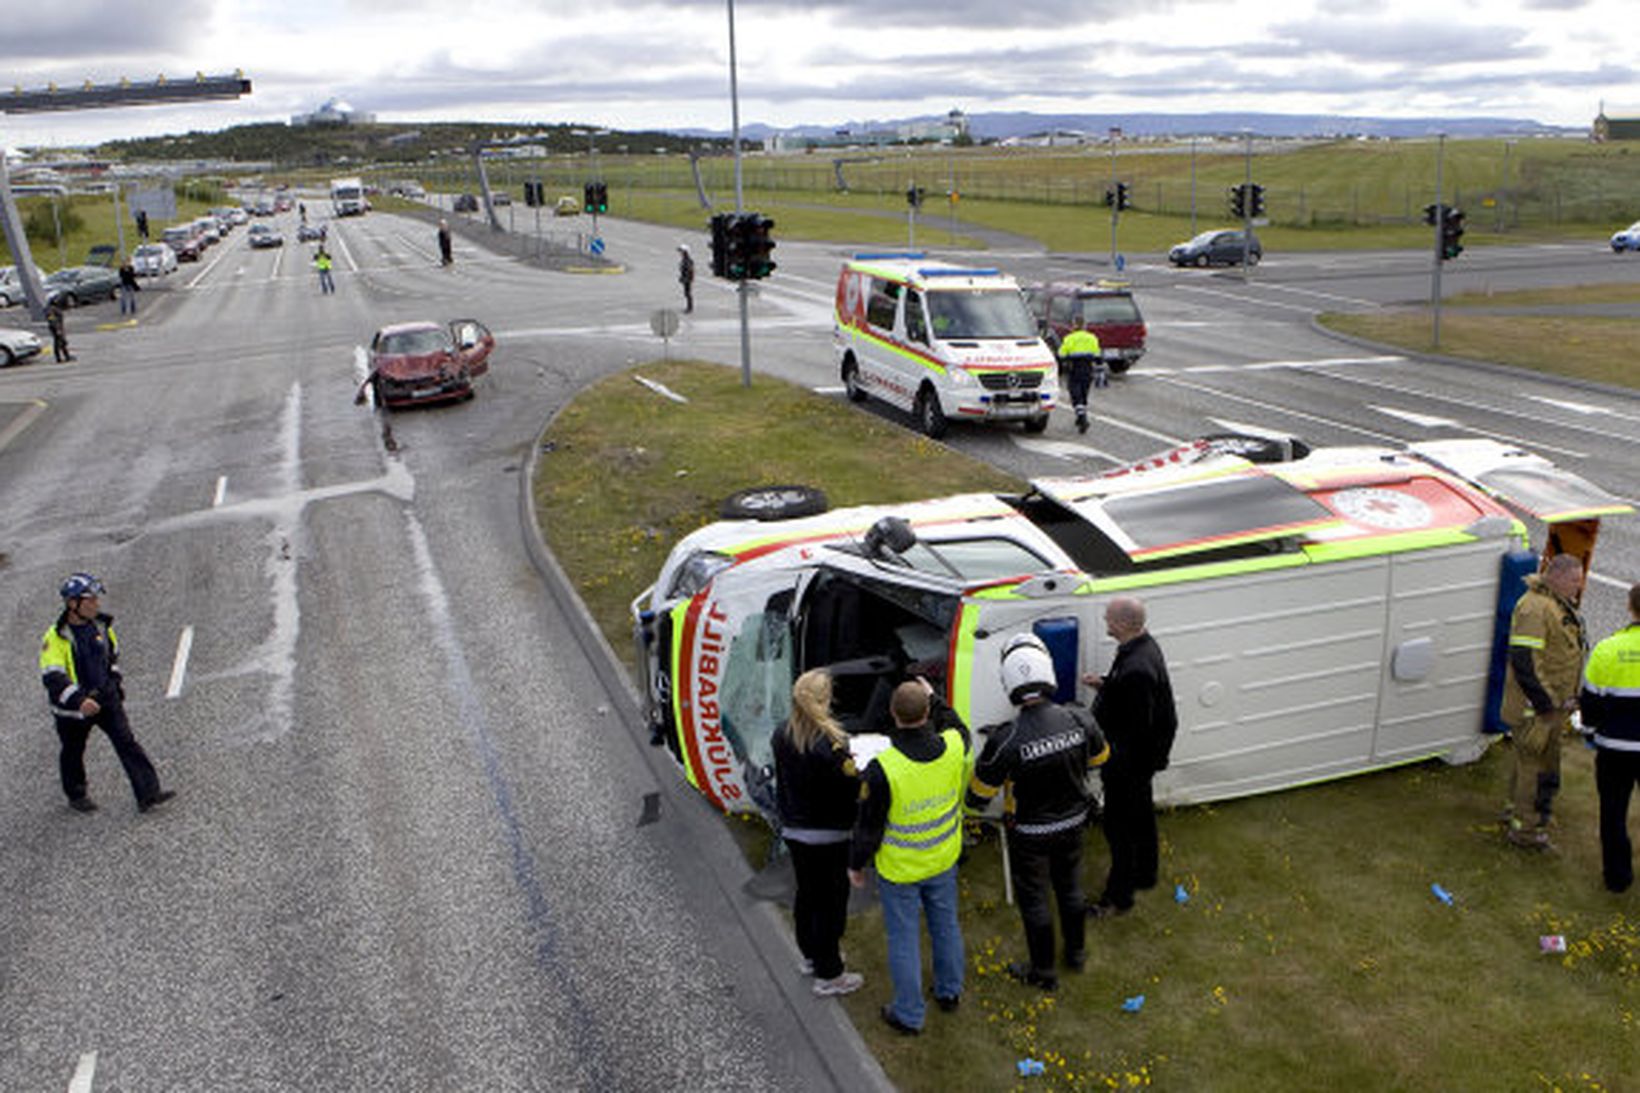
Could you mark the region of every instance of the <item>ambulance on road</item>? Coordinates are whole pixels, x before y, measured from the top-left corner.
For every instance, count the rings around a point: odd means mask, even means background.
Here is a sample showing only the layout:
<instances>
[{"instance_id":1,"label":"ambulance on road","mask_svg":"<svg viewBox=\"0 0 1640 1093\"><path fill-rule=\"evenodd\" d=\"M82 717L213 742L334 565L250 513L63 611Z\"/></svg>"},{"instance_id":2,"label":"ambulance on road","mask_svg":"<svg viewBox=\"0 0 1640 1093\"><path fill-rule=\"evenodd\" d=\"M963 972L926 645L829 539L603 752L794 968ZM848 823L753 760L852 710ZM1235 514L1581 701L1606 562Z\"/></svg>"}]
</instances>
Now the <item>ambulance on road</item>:
<instances>
[{"instance_id":1,"label":"ambulance on road","mask_svg":"<svg viewBox=\"0 0 1640 1093\"><path fill-rule=\"evenodd\" d=\"M771 807L772 733L788 716L792 683L807 668L827 667L834 676L835 711L863 757L884 744L888 692L907 675L923 675L974 729L1013 716L999 678L999 655L1012 635L1038 633L1054 657L1061 701L1090 702L1081 675L1106 672L1116 651L1103 626L1104 607L1116 594L1140 595L1172 674L1180 725L1170 767L1156 781L1159 801L1201 802L1275 790L1437 756L1474 757L1483 751L1501 692L1509 611L1539 559L1526 550L1526 517L1547 524L1546 551L1577 554L1588 569L1601 516L1633 511L1627 504L1536 456L1489 440L1461 439L1387 448L1308 449L1301 441L1210 437L1104 475L1037 480L1024 496L973 494L912 503L817 512L803 492L774 487L763 503L685 536L632 607L648 718L692 784L721 810L752 813ZM779 520L786 498L804 516Z\"/></svg>"},{"instance_id":2,"label":"ambulance on road","mask_svg":"<svg viewBox=\"0 0 1640 1093\"><path fill-rule=\"evenodd\" d=\"M921 431L933 438L944 436L952 419L992 423L1019 422L1027 432L1043 432L1055 403L1057 380L1056 359L1042 340L1016 281L994 269L972 269L929 261L922 253L859 254L843 264L836 288L834 340L842 382L854 402L873 396L913 414Z\"/></svg>"}]
</instances>

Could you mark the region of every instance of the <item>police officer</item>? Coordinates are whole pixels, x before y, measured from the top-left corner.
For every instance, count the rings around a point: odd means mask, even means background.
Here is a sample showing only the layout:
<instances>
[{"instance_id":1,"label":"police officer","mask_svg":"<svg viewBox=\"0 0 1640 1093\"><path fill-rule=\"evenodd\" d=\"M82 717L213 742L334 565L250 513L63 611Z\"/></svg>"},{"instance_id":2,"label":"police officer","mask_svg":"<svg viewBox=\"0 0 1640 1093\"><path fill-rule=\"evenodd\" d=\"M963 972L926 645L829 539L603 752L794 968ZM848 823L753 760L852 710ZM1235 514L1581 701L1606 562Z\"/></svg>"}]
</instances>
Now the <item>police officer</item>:
<instances>
[{"instance_id":1,"label":"police officer","mask_svg":"<svg viewBox=\"0 0 1640 1093\"><path fill-rule=\"evenodd\" d=\"M970 744L967 730L946 707L931 719L935 696L925 679L902 682L891 696L890 709L895 727L888 747L869 763L863 774L860 803L850 847L849 880L857 888L864 887L866 863L876 865L894 999L880 1010L883 1021L900 1034L920 1033L927 1010L923 997L919 918L925 916L931 941L935 999L943 1011L958 1007L963 984L963 947L957 908L957 863L961 853L962 807Z\"/></svg>"},{"instance_id":2,"label":"police officer","mask_svg":"<svg viewBox=\"0 0 1640 1093\"><path fill-rule=\"evenodd\" d=\"M313 263L318 273L322 294L334 294L335 288L332 274L333 260L321 241L314 256Z\"/></svg>"},{"instance_id":3,"label":"police officer","mask_svg":"<svg viewBox=\"0 0 1640 1093\"><path fill-rule=\"evenodd\" d=\"M132 733L123 706L123 686L111 616L100 611L101 582L89 573L74 573L59 588L65 609L42 637L39 665L61 744L59 764L62 787L73 810L89 813L99 808L88 795L83 757L91 727L100 727L112 743L130 781L140 811L144 812L174 797L174 791L163 790L151 761Z\"/></svg>"},{"instance_id":4,"label":"police officer","mask_svg":"<svg viewBox=\"0 0 1640 1093\"><path fill-rule=\"evenodd\" d=\"M1056 704L1051 698L1057 686L1052 658L1041 639L1028 632L1010 639L1001 656L1003 688L1018 711L1014 721L991 727L968 789L968 806L981 810L1004 790L1010 870L1029 954L1029 963L1011 963L1006 970L1016 979L1050 992L1058 986L1050 887L1058 907L1065 966L1079 972L1085 964L1086 906L1081 884L1084 837L1091 806L1087 781L1089 769L1103 764L1111 753L1089 710Z\"/></svg>"},{"instance_id":5,"label":"police officer","mask_svg":"<svg viewBox=\"0 0 1640 1093\"><path fill-rule=\"evenodd\" d=\"M1579 701L1583 725L1594 732L1596 785L1599 798L1599 821L1605 886L1614 893L1626 892L1633 883L1632 845L1627 830L1627 815L1632 790L1640 781L1640 582L1628 589L1630 625L1598 643L1590 654Z\"/></svg>"},{"instance_id":6,"label":"police officer","mask_svg":"<svg viewBox=\"0 0 1640 1093\"><path fill-rule=\"evenodd\" d=\"M1096 371L1103 373L1101 345L1096 335L1086 328L1077 328L1066 335L1059 348L1059 359L1068 370L1069 390L1076 417L1076 427L1079 433L1085 433L1088 428L1087 407L1090 387L1094 385Z\"/></svg>"},{"instance_id":7,"label":"police officer","mask_svg":"<svg viewBox=\"0 0 1640 1093\"><path fill-rule=\"evenodd\" d=\"M1560 785L1560 740L1577 699L1587 641L1577 602L1583 579L1582 561L1570 554L1558 554L1548 559L1541 574L1526 577L1526 592L1515 605L1511 621L1505 690L1500 717L1510 729L1515 751L1506 837L1514 845L1536 849L1551 849L1548 831L1553 801ZM1536 826L1526 826L1535 813Z\"/></svg>"}]
</instances>

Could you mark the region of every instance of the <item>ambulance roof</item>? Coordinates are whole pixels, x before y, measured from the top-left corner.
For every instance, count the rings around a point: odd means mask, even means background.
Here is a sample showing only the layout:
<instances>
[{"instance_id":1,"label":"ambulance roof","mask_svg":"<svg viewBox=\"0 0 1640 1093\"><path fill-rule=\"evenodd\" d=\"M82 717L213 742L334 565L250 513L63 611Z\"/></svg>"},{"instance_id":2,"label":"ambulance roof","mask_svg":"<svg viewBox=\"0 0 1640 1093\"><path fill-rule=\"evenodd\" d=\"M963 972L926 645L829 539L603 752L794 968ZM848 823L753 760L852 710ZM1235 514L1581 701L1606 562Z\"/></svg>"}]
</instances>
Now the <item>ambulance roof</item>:
<instances>
[{"instance_id":1,"label":"ambulance roof","mask_svg":"<svg viewBox=\"0 0 1640 1093\"><path fill-rule=\"evenodd\" d=\"M930 259L922 252L871 252L856 254L846 262L847 268L885 279L914 285L925 290L972 289L1018 289L1015 279L995 268L964 267Z\"/></svg>"}]
</instances>

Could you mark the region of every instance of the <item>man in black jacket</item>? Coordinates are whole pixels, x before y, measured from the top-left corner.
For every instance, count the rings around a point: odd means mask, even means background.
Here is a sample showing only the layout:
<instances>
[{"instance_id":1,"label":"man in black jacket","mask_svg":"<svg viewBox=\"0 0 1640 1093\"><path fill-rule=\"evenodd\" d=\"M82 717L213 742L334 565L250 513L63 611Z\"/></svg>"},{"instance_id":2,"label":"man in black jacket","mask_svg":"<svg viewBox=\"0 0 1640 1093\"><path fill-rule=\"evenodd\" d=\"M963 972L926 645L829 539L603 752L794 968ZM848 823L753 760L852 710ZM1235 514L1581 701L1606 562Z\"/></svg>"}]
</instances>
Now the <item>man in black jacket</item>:
<instances>
[{"instance_id":1,"label":"man in black jacket","mask_svg":"<svg viewBox=\"0 0 1640 1093\"><path fill-rule=\"evenodd\" d=\"M1006 971L1018 980L1051 992L1058 984L1050 887L1058 905L1065 966L1076 972L1084 967L1086 906L1081 885L1083 848L1090 807L1088 770L1105 762L1111 752L1089 712L1078 707L1060 706L1049 697L1058 689L1052 658L1040 638L1027 632L1010 639L1001 656L1002 683L1018 712L1014 720L986 729L987 741L972 776L967 799L969 807L982 810L1004 788L1010 870L1026 938L1029 963L1011 963Z\"/></svg>"},{"instance_id":2,"label":"man in black jacket","mask_svg":"<svg viewBox=\"0 0 1640 1093\"><path fill-rule=\"evenodd\" d=\"M1088 909L1091 917L1101 918L1126 913L1133 905L1136 890L1153 888L1158 880L1158 841L1152 789L1153 775L1166 769L1177 728L1177 715L1165 659L1156 641L1148 634L1145 606L1135 597L1117 597L1108 603L1105 613L1107 632L1119 645L1108 674L1085 676L1083 681L1098 691L1091 710L1111 748L1111 757L1101 771L1104 793L1103 825L1112 860L1102 896Z\"/></svg>"}]
</instances>

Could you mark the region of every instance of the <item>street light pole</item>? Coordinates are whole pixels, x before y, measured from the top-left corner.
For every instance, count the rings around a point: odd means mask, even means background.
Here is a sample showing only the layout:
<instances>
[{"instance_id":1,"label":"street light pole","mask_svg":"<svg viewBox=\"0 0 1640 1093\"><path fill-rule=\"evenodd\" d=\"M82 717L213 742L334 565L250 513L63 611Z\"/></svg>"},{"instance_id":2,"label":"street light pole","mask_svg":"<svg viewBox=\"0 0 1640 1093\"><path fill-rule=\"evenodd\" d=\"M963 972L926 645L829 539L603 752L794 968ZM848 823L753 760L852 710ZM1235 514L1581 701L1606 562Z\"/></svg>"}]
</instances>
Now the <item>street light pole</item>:
<instances>
[{"instance_id":1,"label":"street light pole","mask_svg":"<svg viewBox=\"0 0 1640 1093\"><path fill-rule=\"evenodd\" d=\"M1111 179L1109 192L1111 197L1111 231L1110 262L1112 271L1116 271L1117 257L1117 239L1120 203L1117 194L1117 160L1116 145L1121 130L1112 126L1108 132L1110 147Z\"/></svg>"}]
</instances>

